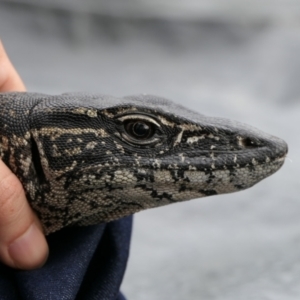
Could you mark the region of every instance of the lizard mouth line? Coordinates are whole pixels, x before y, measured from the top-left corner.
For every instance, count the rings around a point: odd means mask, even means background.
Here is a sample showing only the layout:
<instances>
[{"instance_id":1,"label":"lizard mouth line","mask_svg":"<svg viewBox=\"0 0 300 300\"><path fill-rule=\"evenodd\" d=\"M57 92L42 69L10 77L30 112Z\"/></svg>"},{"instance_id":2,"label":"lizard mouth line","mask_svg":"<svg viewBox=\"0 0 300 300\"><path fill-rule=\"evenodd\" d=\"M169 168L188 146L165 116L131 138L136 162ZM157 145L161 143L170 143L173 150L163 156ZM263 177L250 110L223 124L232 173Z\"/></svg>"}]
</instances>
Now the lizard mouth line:
<instances>
[{"instance_id":1,"label":"lizard mouth line","mask_svg":"<svg viewBox=\"0 0 300 300\"><path fill-rule=\"evenodd\" d=\"M154 166L152 167L140 165L137 169L151 171L149 170L156 171L176 171L180 170L187 171L200 172L204 172L210 169L211 164L210 163L205 166L204 165L202 169L199 163L199 165L194 164L190 164L190 168L185 169L183 170L181 166L170 166L172 165L165 166L162 162L162 166ZM286 154L283 155L269 161L260 162L253 166L257 167L268 165L272 165L283 164L285 160L286 156ZM87 167L81 168L81 172L89 172L98 170L100 171L104 171L105 173L106 167L101 164L97 164ZM130 170L132 169L132 165L128 164L121 164L117 165L117 164L111 169L107 171L110 172L112 171L112 169L117 170ZM224 170L224 165L222 165L223 167L221 168L217 168L211 170L213 171ZM247 167L248 163L242 166L240 165L241 168ZM227 168L230 168L229 164ZM251 161L248 162L251 163Z\"/></svg>"}]
</instances>

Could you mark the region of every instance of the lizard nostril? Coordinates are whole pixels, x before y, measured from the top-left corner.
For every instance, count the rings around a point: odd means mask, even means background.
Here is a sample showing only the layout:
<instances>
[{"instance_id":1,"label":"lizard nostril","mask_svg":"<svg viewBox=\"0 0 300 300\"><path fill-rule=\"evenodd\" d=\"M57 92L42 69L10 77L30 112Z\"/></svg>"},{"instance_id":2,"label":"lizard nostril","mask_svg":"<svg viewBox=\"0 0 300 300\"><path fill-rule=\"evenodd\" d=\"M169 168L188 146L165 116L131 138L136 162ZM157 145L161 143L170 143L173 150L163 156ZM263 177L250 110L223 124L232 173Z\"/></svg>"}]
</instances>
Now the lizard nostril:
<instances>
[{"instance_id":1,"label":"lizard nostril","mask_svg":"<svg viewBox=\"0 0 300 300\"><path fill-rule=\"evenodd\" d=\"M238 143L241 147L246 148L255 148L259 147L259 145L258 141L252 138L248 137L239 137L238 139Z\"/></svg>"}]
</instances>

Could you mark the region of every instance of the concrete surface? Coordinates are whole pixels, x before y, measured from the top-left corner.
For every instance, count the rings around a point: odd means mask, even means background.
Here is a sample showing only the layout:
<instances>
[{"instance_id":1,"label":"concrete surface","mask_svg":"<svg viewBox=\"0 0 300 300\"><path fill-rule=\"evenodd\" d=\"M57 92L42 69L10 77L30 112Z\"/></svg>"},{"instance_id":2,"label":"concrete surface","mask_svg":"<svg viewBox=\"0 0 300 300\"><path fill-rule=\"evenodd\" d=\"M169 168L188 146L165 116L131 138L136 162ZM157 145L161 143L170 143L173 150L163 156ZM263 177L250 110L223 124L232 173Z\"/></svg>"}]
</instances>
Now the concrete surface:
<instances>
[{"instance_id":1,"label":"concrete surface","mask_svg":"<svg viewBox=\"0 0 300 300\"><path fill-rule=\"evenodd\" d=\"M214 19L189 22L118 19L98 19L82 23L72 15L63 13L56 15L47 11L32 10L27 7L16 8L0 5L0 35L14 63L24 79L29 90L53 94L70 91L90 91L118 96L140 93L152 93L172 99L204 114L231 118L248 123L265 131L283 138L288 142L290 149L286 164L278 173L248 190L234 194L205 198L139 213L135 218L131 255L122 289L129 300L200 300L292 300L300 299L300 203L299 199L300 143L299 135L300 115L300 25L295 23L264 24L254 21L248 24L225 22Z\"/></svg>"}]
</instances>

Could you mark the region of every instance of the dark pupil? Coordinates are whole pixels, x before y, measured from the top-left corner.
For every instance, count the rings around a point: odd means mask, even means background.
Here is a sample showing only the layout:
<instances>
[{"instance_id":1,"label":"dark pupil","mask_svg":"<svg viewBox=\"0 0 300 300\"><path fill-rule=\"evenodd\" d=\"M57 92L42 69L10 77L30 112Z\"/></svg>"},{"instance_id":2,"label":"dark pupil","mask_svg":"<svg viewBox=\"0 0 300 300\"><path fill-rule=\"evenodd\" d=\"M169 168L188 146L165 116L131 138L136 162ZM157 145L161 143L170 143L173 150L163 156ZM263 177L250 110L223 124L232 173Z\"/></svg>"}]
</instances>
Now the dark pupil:
<instances>
[{"instance_id":1,"label":"dark pupil","mask_svg":"<svg viewBox=\"0 0 300 300\"><path fill-rule=\"evenodd\" d=\"M150 126L145 123L139 122L137 122L133 124L132 129L132 133L136 136L142 138L146 138L150 135L151 131L151 130Z\"/></svg>"}]
</instances>

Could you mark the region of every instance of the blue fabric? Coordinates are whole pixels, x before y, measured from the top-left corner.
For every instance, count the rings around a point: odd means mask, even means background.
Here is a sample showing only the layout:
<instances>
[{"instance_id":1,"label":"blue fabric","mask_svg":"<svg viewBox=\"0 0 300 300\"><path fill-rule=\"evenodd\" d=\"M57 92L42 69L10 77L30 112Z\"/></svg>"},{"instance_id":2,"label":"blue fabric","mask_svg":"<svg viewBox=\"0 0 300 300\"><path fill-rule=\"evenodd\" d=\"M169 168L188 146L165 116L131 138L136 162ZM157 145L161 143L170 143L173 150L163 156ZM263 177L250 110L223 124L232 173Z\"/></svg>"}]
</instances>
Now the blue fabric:
<instances>
[{"instance_id":1,"label":"blue fabric","mask_svg":"<svg viewBox=\"0 0 300 300\"><path fill-rule=\"evenodd\" d=\"M7 300L90 300L126 300L119 291L125 270L128 258L132 225L132 216L112 222L88 227L78 227L66 228L56 233L49 235L48 240L50 249L50 253L48 261L41 269L30 271L25 271L15 270L0 264L0 300Z\"/></svg>"}]
</instances>

